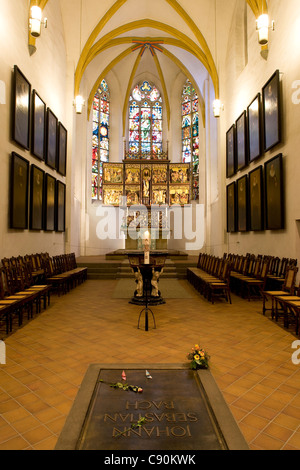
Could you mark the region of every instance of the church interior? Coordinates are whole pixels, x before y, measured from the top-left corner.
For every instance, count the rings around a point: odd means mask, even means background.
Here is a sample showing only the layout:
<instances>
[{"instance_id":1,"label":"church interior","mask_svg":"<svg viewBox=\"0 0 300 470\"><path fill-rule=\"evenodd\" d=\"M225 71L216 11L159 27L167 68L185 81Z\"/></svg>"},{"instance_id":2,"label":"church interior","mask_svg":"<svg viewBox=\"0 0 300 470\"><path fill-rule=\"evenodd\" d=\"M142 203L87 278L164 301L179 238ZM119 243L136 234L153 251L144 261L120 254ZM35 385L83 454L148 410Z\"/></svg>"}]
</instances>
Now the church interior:
<instances>
[{"instance_id":1,"label":"church interior","mask_svg":"<svg viewBox=\"0 0 300 470\"><path fill-rule=\"evenodd\" d=\"M298 0L151 0L0 0L1 45L0 58L0 185L3 190L0 206L0 450L55 450L90 364L104 364L124 370L129 364L162 365L187 364L187 355L196 344L209 353L209 370L250 450L300 450L300 358L299 349L300 279L298 273L300 257L299 159L300 81L300 8Z\"/></svg>"}]
</instances>

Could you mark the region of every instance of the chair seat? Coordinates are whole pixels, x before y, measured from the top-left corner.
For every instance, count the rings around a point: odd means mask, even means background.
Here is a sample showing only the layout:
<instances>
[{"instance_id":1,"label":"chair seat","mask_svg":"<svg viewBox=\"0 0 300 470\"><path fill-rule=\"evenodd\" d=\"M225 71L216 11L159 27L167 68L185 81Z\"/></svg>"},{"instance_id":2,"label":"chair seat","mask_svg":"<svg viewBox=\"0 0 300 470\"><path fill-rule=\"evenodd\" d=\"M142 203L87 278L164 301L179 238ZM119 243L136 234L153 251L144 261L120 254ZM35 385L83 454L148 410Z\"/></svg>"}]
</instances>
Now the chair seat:
<instances>
[{"instance_id":1,"label":"chair seat","mask_svg":"<svg viewBox=\"0 0 300 470\"><path fill-rule=\"evenodd\" d=\"M4 299L0 300L0 305L15 305L21 302L19 301L23 299L20 297L21 298L9 299Z\"/></svg>"},{"instance_id":2,"label":"chair seat","mask_svg":"<svg viewBox=\"0 0 300 470\"><path fill-rule=\"evenodd\" d=\"M287 295L287 296L291 294L289 292L281 291L266 291L262 293L265 295L274 296L283 296Z\"/></svg>"},{"instance_id":3,"label":"chair seat","mask_svg":"<svg viewBox=\"0 0 300 470\"><path fill-rule=\"evenodd\" d=\"M300 307L300 301L291 301L287 303L290 305L296 307Z\"/></svg>"},{"instance_id":4,"label":"chair seat","mask_svg":"<svg viewBox=\"0 0 300 470\"><path fill-rule=\"evenodd\" d=\"M286 295L288 296L275 296L275 300L281 301L279 300L286 301L295 301L299 300L300 302L300 297L298 296L290 296Z\"/></svg>"}]
</instances>

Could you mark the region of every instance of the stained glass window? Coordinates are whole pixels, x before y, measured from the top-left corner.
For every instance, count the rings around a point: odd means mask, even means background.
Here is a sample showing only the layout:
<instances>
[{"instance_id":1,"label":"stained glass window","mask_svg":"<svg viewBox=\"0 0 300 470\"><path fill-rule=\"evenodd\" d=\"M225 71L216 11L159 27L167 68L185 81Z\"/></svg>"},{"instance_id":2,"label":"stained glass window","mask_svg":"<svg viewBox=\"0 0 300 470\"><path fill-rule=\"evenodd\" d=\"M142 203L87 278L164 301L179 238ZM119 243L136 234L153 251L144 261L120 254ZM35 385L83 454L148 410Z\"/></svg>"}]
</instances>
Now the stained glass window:
<instances>
[{"instance_id":1,"label":"stained glass window","mask_svg":"<svg viewBox=\"0 0 300 470\"><path fill-rule=\"evenodd\" d=\"M103 163L109 161L109 131L110 109L110 96L108 86L105 80L102 80L94 97L93 104L93 125L92 148L92 200L102 200Z\"/></svg>"},{"instance_id":2,"label":"stained glass window","mask_svg":"<svg viewBox=\"0 0 300 470\"><path fill-rule=\"evenodd\" d=\"M163 116L162 105L162 99L159 90L152 84L145 80L144 82L135 86L130 97L129 104L129 154L142 158L157 158L163 151L162 133L163 129L162 120Z\"/></svg>"},{"instance_id":3,"label":"stained glass window","mask_svg":"<svg viewBox=\"0 0 300 470\"><path fill-rule=\"evenodd\" d=\"M192 163L193 181L193 199L199 199L199 115L198 96L194 88L189 80L187 80L183 87L181 111L182 121L182 163Z\"/></svg>"}]
</instances>

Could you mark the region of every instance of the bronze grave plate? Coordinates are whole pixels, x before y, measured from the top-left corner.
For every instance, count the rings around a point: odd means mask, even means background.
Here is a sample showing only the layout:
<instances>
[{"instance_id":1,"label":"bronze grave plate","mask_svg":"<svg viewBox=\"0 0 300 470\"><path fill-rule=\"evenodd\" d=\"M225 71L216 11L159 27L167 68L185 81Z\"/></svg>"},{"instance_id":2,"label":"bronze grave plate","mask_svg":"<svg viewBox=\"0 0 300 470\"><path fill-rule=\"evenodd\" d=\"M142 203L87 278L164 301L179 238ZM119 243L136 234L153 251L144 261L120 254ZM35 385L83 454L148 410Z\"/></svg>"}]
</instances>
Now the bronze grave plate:
<instances>
[{"instance_id":1,"label":"bronze grave plate","mask_svg":"<svg viewBox=\"0 0 300 470\"><path fill-rule=\"evenodd\" d=\"M158 367L154 369L146 365L141 368L135 368L107 369L94 365L85 378L86 390L81 389L57 445L57 450L147 450L226 450L232 448L243 450L248 448L235 423L213 380L209 371L193 371L186 368L170 368ZM139 386L143 389L142 394L114 388L109 385L118 382ZM146 420L142 426L135 427L142 417ZM126 381L122 381L122 369L126 374ZM150 372L152 379L146 377L146 369ZM220 425L217 414L222 421Z\"/></svg>"}]
</instances>

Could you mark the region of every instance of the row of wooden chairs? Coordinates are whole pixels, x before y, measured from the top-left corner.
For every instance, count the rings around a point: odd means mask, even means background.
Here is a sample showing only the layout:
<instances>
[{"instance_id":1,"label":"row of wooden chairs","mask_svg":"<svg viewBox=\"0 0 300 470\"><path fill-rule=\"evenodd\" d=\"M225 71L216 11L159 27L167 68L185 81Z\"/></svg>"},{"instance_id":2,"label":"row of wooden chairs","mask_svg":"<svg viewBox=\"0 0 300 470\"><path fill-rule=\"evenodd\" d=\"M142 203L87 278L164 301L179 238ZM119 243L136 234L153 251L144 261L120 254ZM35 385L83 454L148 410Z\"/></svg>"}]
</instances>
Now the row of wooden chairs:
<instances>
[{"instance_id":1,"label":"row of wooden chairs","mask_svg":"<svg viewBox=\"0 0 300 470\"><path fill-rule=\"evenodd\" d=\"M217 297L224 297L231 305L230 281L231 263L229 259L227 259L225 255L221 258L206 254L200 254L198 259L197 268L187 268L187 278L196 290L206 298L213 303Z\"/></svg>"},{"instance_id":2,"label":"row of wooden chairs","mask_svg":"<svg viewBox=\"0 0 300 470\"><path fill-rule=\"evenodd\" d=\"M87 267L77 267L76 259L74 253L70 253L72 254L67 254L56 256L52 258L48 256L45 260L44 267L46 282L51 284L53 289L55 289L59 296L62 292L64 294L77 285L83 283L87 278Z\"/></svg>"},{"instance_id":3,"label":"row of wooden chairs","mask_svg":"<svg viewBox=\"0 0 300 470\"><path fill-rule=\"evenodd\" d=\"M243 257L242 261L237 270L233 269L231 273L230 283L232 291L236 294L248 299L249 301L253 298L261 298L261 292L265 289L267 277L271 260L268 256L263 257L251 255Z\"/></svg>"},{"instance_id":4,"label":"row of wooden chairs","mask_svg":"<svg viewBox=\"0 0 300 470\"><path fill-rule=\"evenodd\" d=\"M230 283L232 292L245 298L248 298L249 301L254 298L262 298L262 291L273 289L278 289L284 282L287 271L290 267L294 267L297 263L297 260L284 258L281 260L268 255L266 256L249 254L249 253L244 256L236 255L228 255L233 267L231 273L231 278Z\"/></svg>"},{"instance_id":5,"label":"row of wooden chairs","mask_svg":"<svg viewBox=\"0 0 300 470\"><path fill-rule=\"evenodd\" d=\"M295 327L295 331L296 335L299 335L300 317L300 282L297 288L296 285L296 281L298 270L297 266L292 266L287 269L284 281L281 289L275 290L268 290L263 292L263 315L265 315L267 311L271 311L271 318L277 322L282 318L284 327L288 328L292 323ZM270 308L265 307L268 301L270 301Z\"/></svg>"},{"instance_id":6,"label":"row of wooden chairs","mask_svg":"<svg viewBox=\"0 0 300 470\"><path fill-rule=\"evenodd\" d=\"M51 292L56 291L59 296L61 292L65 293L71 288L84 281L87 277L87 268L78 268L76 262L75 253L56 256L51 258L48 253L40 253L42 254L29 255L2 259L2 264L0 267L0 319L4 319L6 326L6 335L12 331L13 321L15 317L18 319L18 326L21 326L23 322L23 316L27 313L28 320L33 317L34 306L37 313L41 312L42 306L45 310L50 303Z\"/></svg>"},{"instance_id":7,"label":"row of wooden chairs","mask_svg":"<svg viewBox=\"0 0 300 470\"><path fill-rule=\"evenodd\" d=\"M233 266L233 272L236 272L252 276L256 267L257 269L257 264L253 262L254 258L257 262L261 262L266 259L270 261L268 270L267 279L267 287L273 287L282 284L284 281L286 273L288 268L297 265L297 259L282 258L270 256L256 255L258 256L248 253L245 255L237 255L229 254L228 257L231 261Z\"/></svg>"}]
</instances>

